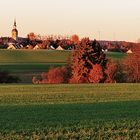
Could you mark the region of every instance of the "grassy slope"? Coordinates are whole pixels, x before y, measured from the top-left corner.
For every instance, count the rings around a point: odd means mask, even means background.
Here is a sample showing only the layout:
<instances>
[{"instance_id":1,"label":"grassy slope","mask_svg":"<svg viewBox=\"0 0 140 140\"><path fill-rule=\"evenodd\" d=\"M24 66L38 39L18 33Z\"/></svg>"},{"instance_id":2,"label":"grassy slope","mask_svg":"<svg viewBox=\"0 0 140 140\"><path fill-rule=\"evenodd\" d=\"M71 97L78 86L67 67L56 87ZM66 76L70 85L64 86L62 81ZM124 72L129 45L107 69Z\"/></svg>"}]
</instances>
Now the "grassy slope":
<instances>
[{"instance_id":1,"label":"grassy slope","mask_svg":"<svg viewBox=\"0 0 140 140\"><path fill-rule=\"evenodd\" d=\"M1 66L3 64L22 64L20 63L28 64L29 62L29 64L33 63L31 64L38 63L66 63L70 55L70 51L56 51L40 50L0 50L0 62ZM107 57L115 59L122 59L125 55L122 53L112 52L108 52L107 55Z\"/></svg>"},{"instance_id":2,"label":"grassy slope","mask_svg":"<svg viewBox=\"0 0 140 140\"><path fill-rule=\"evenodd\" d=\"M39 50L35 51L27 50L0 50L0 68L1 70L5 70L11 72L16 72L14 73L21 72L28 72L45 71L51 66L57 66L66 64L69 58L70 54L70 52L68 51L51 51ZM125 55L121 53L112 52L108 52L110 53L107 53L107 57L110 58L119 60L120 59L124 58Z\"/></svg>"},{"instance_id":3,"label":"grassy slope","mask_svg":"<svg viewBox=\"0 0 140 140\"><path fill-rule=\"evenodd\" d=\"M17 64L22 63L27 63L25 64L30 63L28 64L33 63L64 63L66 62L69 55L69 51L55 51L39 50L0 50L0 59L1 64L4 63L19 63Z\"/></svg>"},{"instance_id":4,"label":"grassy slope","mask_svg":"<svg viewBox=\"0 0 140 140\"><path fill-rule=\"evenodd\" d=\"M61 138L74 139L80 138L86 139L86 138L90 139L90 135L96 139L100 137L107 139L110 138L114 139L119 138L127 138L134 139L139 138L140 134L139 130L140 126L140 101L140 84L118 84L96 85L83 85L18 85L20 86L12 85L7 86L2 84L0 87L0 113L1 111L0 120L0 138L4 140L4 135L11 138L15 139L16 137L20 138L24 136L28 139L32 137L35 139L46 135L47 137L55 139Z\"/></svg>"},{"instance_id":5,"label":"grassy slope","mask_svg":"<svg viewBox=\"0 0 140 140\"><path fill-rule=\"evenodd\" d=\"M35 51L31 50L0 50L0 70L2 70L7 71L13 75L18 77L21 79L21 83L32 83L32 77L34 76L38 77L37 76L41 74L41 72L45 72L47 71L49 67L53 67L60 66L66 64L67 61L69 57L69 51L53 51L39 50Z\"/></svg>"},{"instance_id":6,"label":"grassy slope","mask_svg":"<svg viewBox=\"0 0 140 140\"><path fill-rule=\"evenodd\" d=\"M53 67L60 66L66 64L69 58L70 54L70 52L68 51L56 51L38 50L0 50L0 70L8 71L9 73L13 73L11 74L18 77L21 79L21 83L31 83L32 81L32 77L35 76L37 77L42 72L46 72L50 66ZM112 52L108 52L107 55L108 58L113 58L111 59L119 60L123 59L125 55L121 53Z\"/></svg>"},{"instance_id":7,"label":"grassy slope","mask_svg":"<svg viewBox=\"0 0 140 140\"><path fill-rule=\"evenodd\" d=\"M118 134L121 138L126 137L135 138L136 132L139 137L139 120L140 112L138 111L140 106L139 100L140 100L139 92L140 88L139 84L136 85L132 84L125 84L119 85L49 85L45 86L39 85L18 85L20 86L12 85L1 85L0 88L0 139L7 139L8 137L11 139L22 139L26 136L27 139L31 138L31 136L35 139L39 139L42 134L54 139L55 138L71 138L76 139L80 137L85 139L91 136L96 139L100 137L105 138L111 137L115 139ZM24 51L18 50L14 51L4 50L0 50L1 69L7 70L21 75L26 74L31 80L30 72L34 70L34 71L31 75L42 71L46 71L50 65L58 66L57 65L65 64L69 55L69 52L43 51ZM106 55L110 58L120 60L125 56L119 53L110 53ZM26 82L30 79L27 79Z\"/></svg>"}]
</instances>

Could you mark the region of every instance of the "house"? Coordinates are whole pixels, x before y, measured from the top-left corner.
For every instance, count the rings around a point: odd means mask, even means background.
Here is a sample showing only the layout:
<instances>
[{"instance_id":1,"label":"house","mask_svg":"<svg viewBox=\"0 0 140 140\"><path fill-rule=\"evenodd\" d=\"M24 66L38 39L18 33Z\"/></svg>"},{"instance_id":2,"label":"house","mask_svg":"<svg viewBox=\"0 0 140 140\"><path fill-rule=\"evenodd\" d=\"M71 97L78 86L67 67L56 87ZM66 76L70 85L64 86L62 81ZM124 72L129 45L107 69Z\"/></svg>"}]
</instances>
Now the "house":
<instances>
[{"instance_id":1,"label":"house","mask_svg":"<svg viewBox=\"0 0 140 140\"><path fill-rule=\"evenodd\" d=\"M6 48L9 49L15 50L17 48L12 44L11 44Z\"/></svg>"},{"instance_id":2,"label":"house","mask_svg":"<svg viewBox=\"0 0 140 140\"><path fill-rule=\"evenodd\" d=\"M23 48L22 44L9 44L7 48L8 49L19 49Z\"/></svg>"},{"instance_id":3,"label":"house","mask_svg":"<svg viewBox=\"0 0 140 140\"><path fill-rule=\"evenodd\" d=\"M58 50L65 50L60 46L59 46L55 49Z\"/></svg>"},{"instance_id":4,"label":"house","mask_svg":"<svg viewBox=\"0 0 140 140\"><path fill-rule=\"evenodd\" d=\"M132 54L133 53L131 49L130 49L125 53L130 54Z\"/></svg>"},{"instance_id":5,"label":"house","mask_svg":"<svg viewBox=\"0 0 140 140\"><path fill-rule=\"evenodd\" d=\"M35 50L41 49L39 45L37 45L32 49Z\"/></svg>"}]
</instances>

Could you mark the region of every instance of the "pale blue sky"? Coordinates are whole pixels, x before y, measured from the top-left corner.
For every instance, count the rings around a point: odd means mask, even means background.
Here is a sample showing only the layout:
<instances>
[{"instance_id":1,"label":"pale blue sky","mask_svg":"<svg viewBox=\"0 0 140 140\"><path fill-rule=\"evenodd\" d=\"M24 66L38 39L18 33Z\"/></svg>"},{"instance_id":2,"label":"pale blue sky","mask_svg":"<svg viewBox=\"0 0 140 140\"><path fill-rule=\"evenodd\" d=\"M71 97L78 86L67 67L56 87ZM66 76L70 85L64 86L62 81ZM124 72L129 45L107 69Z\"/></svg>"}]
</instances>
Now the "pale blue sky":
<instances>
[{"instance_id":1,"label":"pale blue sky","mask_svg":"<svg viewBox=\"0 0 140 140\"><path fill-rule=\"evenodd\" d=\"M99 38L99 30L101 34L101 39L113 40L117 40L136 41L140 36L140 0L0 0L0 36L10 36L10 34L13 24L14 17L16 17L20 37L21 36L26 36L30 32L34 32L37 34L45 35L50 34L60 34L64 35L68 34L70 35L75 33L82 37L88 36L91 38Z\"/></svg>"}]
</instances>

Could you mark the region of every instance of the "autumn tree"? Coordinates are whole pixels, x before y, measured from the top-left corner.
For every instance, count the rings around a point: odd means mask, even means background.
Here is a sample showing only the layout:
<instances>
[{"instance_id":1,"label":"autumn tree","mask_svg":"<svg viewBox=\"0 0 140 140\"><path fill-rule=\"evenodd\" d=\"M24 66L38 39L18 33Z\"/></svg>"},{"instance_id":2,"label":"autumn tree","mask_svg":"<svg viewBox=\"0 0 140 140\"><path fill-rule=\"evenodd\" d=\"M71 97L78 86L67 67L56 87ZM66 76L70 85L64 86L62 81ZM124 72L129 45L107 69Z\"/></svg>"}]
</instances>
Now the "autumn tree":
<instances>
[{"instance_id":1,"label":"autumn tree","mask_svg":"<svg viewBox=\"0 0 140 140\"><path fill-rule=\"evenodd\" d=\"M140 44L137 44L133 50L133 53L132 54L128 54L128 55L124 61L125 71L127 79L127 82L133 82L137 83L140 82Z\"/></svg>"},{"instance_id":2,"label":"autumn tree","mask_svg":"<svg viewBox=\"0 0 140 140\"><path fill-rule=\"evenodd\" d=\"M105 73L106 63L107 61L105 55L102 50L101 46L100 45L96 40L92 41L89 40L89 38L84 38L77 44L75 49L72 52L71 59L72 63L71 61L72 76L70 80L70 83L97 83L104 82L105 78Z\"/></svg>"},{"instance_id":3,"label":"autumn tree","mask_svg":"<svg viewBox=\"0 0 140 140\"><path fill-rule=\"evenodd\" d=\"M71 36L71 41L75 43L76 45L79 41L79 36L75 34Z\"/></svg>"},{"instance_id":4,"label":"autumn tree","mask_svg":"<svg viewBox=\"0 0 140 140\"><path fill-rule=\"evenodd\" d=\"M27 37L29 40L35 40L36 39L36 35L32 32L28 34Z\"/></svg>"},{"instance_id":5,"label":"autumn tree","mask_svg":"<svg viewBox=\"0 0 140 140\"><path fill-rule=\"evenodd\" d=\"M106 67L105 74L106 74L106 78L105 83L121 83L126 82L126 77L124 72L124 68L122 63L114 60L108 60Z\"/></svg>"}]
</instances>

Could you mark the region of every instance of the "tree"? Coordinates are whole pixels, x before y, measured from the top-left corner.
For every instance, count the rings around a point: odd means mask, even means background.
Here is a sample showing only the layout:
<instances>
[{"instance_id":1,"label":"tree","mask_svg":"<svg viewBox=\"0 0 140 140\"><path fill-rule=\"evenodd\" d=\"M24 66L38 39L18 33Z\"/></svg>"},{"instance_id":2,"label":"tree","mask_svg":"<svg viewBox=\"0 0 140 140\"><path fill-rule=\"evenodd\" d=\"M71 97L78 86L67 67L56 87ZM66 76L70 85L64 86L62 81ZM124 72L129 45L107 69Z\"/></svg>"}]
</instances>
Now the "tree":
<instances>
[{"instance_id":1,"label":"tree","mask_svg":"<svg viewBox=\"0 0 140 140\"><path fill-rule=\"evenodd\" d=\"M27 36L29 40L35 40L36 39L36 35L32 32L27 35Z\"/></svg>"},{"instance_id":2,"label":"tree","mask_svg":"<svg viewBox=\"0 0 140 140\"><path fill-rule=\"evenodd\" d=\"M110 60L108 60L105 72L106 74L106 78L105 83L113 83L120 82L118 83L123 82L125 82L125 78L124 77L126 76L124 76L122 64L121 64L118 62Z\"/></svg>"},{"instance_id":3,"label":"tree","mask_svg":"<svg viewBox=\"0 0 140 140\"><path fill-rule=\"evenodd\" d=\"M133 53L132 54L128 54L128 55L124 61L125 70L127 79L127 82L133 82L137 83L140 82L140 44L136 44L138 45L133 49Z\"/></svg>"},{"instance_id":4,"label":"tree","mask_svg":"<svg viewBox=\"0 0 140 140\"><path fill-rule=\"evenodd\" d=\"M70 83L97 83L104 82L105 78L105 72L104 72L106 67L106 63L107 61L105 55L102 50L102 49L100 45L96 40L92 41L89 40L89 38L84 38L77 44L75 49L72 51L71 60L72 78L70 79Z\"/></svg>"},{"instance_id":5,"label":"tree","mask_svg":"<svg viewBox=\"0 0 140 140\"><path fill-rule=\"evenodd\" d=\"M90 72L89 75L89 82L92 83L99 83L102 79L104 75L103 76L103 71L101 65L99 64L95 64L97 65L93 65L93 67Z\"/></svg>"},{"instance_id":6,"label":"tree","mask_svg":"<svg viewBox=\"0 0 140 140\"><path fill-rule=\"evenodd\" d=\"M79 36L75 34L76 35L72 35L71 39L72 43L73 41L75 45L76 44L79 42Z\"/></svg>"}]
</instances>

